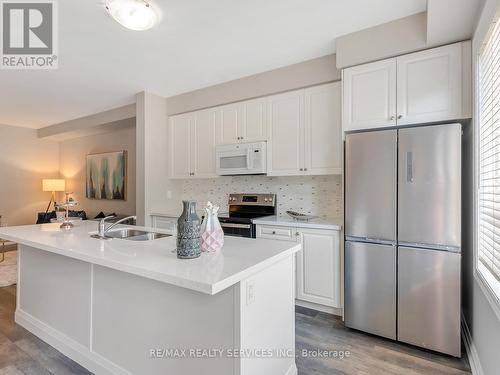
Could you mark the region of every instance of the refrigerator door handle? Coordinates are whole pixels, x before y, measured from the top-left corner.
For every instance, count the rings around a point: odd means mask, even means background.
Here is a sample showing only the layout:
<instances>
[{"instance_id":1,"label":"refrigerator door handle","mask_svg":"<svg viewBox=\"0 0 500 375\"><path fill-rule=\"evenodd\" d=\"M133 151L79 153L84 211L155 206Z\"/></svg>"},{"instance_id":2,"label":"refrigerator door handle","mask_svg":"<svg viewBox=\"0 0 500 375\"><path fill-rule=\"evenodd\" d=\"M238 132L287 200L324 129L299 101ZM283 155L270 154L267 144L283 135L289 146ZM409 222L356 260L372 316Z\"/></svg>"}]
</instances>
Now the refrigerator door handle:
<instances>
[{"instance_id":1,"label":"refrigerator door handle","mask_svg":"<svg viewBox=\"0 0 500 375\"><path fill-rule=\"evenodd\" d=\"M407 181L408 183L412 183L413 181L413 152L409 151L410 152L406 152L406 169Z\"/></svg>"},{"instance_id":2,"label":"refrigerator door handle","mask_svg":"<svg viewBox=\"0 0 500 375\"><path fill-rule=\"evenodd\" d=\"M442 251L446 251L456 253L461 253L461 247L457 246L449 245L434 244L422 243L416 243L400 241L398 243L399 247L418 248L432 250Z\"/></svg>"},{"instance_id":3,"label":"refrigerator door handle","mask_svg":"<svg viewBox=\"0 0 500 375\"><path fill-rule=\"evenodd\" d=\"M387 240L375 238L366 237L346 236L345 239L346 241L353 242L373 243L380 244L389 245L393 245L393 247L396 243L397 242L391 240Z\"/></svg>"}]
</instances>

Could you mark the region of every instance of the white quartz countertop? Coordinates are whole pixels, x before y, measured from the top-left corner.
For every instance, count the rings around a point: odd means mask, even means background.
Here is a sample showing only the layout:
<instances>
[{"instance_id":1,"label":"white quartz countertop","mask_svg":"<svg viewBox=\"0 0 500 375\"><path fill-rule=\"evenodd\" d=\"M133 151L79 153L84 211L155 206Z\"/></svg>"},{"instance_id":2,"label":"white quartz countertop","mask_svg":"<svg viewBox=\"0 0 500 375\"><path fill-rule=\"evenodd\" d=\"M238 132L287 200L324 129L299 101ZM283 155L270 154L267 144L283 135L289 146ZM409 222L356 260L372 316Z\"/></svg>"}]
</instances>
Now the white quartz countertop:
<instances>
[{"instance_id":1,"label":"white quartz countertop","mask_svg":"<svg viewBox=\"0 0 500 375\"><path fill-rule=\"evenodd\" d=\"M187 260L178 259L175 252L176 238L172 236L148 241L134 241L122 239L102 240L91 238L88 233L96 233L98 223L94 221L75 222L75 227L68 231L61 230L58 223L51 224L5 227L0 227L0 238L83 261L145 277L151 279L208 294L215 294L229 287L300 250L300 244L261 239L252 239L226 236L224 248L217 254L203 253L199 258ZM150 231L165 232L161 230L145 228ZM132 227L136 229L146 229L142 227Z\"/></svg>"},{"instance_id":2,"label":"white quartz countertop","mask_svg":"<svg viewBox=\"0 0 500 375\"><path fill-rule=\"evenodd\" d=\"M289 217L267 216L269 217L265 217L253 220L254 225L255 224L281 226L304 228L322 229L333 230L341 230L342 228L343 218L329 218L331 219L318 218L312 219L308 221L299 221Z\"/></svg>"}]
</instances>

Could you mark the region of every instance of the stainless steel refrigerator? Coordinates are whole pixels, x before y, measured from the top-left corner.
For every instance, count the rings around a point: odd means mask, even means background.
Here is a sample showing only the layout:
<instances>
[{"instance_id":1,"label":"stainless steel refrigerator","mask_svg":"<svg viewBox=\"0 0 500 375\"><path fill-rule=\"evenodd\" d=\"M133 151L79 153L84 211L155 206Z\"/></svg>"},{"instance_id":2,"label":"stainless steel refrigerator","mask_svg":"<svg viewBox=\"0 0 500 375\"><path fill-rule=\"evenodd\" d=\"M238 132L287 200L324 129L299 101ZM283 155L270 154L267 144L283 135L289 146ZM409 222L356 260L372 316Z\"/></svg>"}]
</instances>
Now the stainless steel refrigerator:
<instances>
[{"instance_id":1,"label":"stainless steel refrigerator","mask_svg":"<svg viewBox=\"0 0 500 375\"><path fill-rule=\"evenodd\" d=\"M346 134L345 155L345 323L349 327L455 356L461 355L460 333L461 195L461 124L440 125Z\"/></svg>"}]
</instances>

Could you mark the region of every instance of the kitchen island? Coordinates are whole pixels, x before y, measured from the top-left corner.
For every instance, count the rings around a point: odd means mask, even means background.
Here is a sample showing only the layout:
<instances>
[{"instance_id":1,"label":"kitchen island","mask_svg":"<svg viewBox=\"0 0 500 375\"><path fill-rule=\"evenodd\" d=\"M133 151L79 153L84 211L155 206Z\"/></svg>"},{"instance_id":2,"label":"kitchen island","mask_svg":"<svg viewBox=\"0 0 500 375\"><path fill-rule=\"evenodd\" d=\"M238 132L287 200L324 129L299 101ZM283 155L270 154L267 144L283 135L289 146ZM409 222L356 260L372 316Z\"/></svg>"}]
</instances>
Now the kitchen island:
<instances>
[{"instance_id":1,"label":"kitchen island","mask_svg":"<svg viewBox=\"0 0 500 375\"><path fill-rule=\"evenodd\" d=\"M1 237L18 243L18 273L16 322L95 374L145 374L282 375L296 374L294 350L295 346L294 285L293 256L300 248L300 244L269 240L226 237L225 247L217 254L205 254L194 260L180 260L176 258L174 236L145 241L133 241L125 239L99 240L89 236L97 231L97 222L83 221L68 231L62 231L57 224L50 224L0 228Z\"/></svg>"}]
</instances>

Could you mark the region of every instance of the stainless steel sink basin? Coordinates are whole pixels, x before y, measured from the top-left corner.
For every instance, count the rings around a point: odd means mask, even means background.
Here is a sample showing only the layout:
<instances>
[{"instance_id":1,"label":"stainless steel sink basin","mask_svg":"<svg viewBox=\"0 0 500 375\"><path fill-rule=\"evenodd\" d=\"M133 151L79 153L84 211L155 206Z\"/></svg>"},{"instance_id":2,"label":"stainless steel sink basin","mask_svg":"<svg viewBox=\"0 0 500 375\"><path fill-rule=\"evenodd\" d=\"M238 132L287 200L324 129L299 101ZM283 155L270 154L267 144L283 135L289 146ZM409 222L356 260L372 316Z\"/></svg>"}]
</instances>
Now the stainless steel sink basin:
<instances>
[{"instance_id":1,"label":"stainless steel sink basin","mask_svg":"<svg viewBox=\"0 0 500 375\"><path fill-rule=\"evenodd\" d=\"M128 228L124 228L118 229L106 232L105 237L108 238L124 239L134 241L144 241L153 240L157 239L172 236L169 234L160 233L154 232L150 232Z\"/></svg>"},{"instance_id":2,"label":"stainless steel sink basin","mask_svg":"<svg viewBox=\"0 0 500 375\"><path fill-rule=\"evenodd\" d=\"M115 238L125 239L131 237L143 235L148 233L149 232L133 229L128 228L124 228L122 229L118 229L106 232L105 235L106 237Z\"/></svg>"},{"instance_id":3,"label":"stainless steel sink basin","mask_svg":"<svg viewBox=\"0 0 500 375\"><path fill-rule=\"evenodd\" d=\"M155 232L147 232L144 234L127 238L128 239L134 241L145 241L158 239L171 236L170 234L159 233Z\"/></svg>"}]
</instances>

